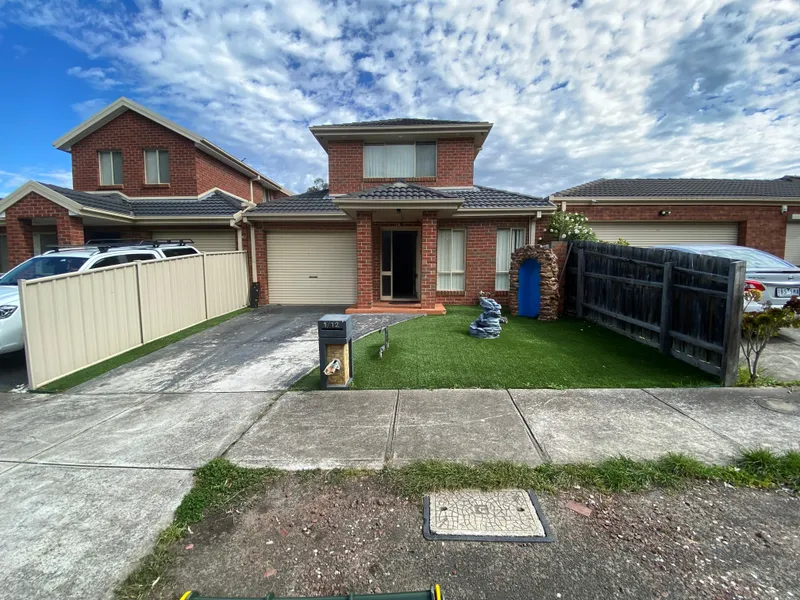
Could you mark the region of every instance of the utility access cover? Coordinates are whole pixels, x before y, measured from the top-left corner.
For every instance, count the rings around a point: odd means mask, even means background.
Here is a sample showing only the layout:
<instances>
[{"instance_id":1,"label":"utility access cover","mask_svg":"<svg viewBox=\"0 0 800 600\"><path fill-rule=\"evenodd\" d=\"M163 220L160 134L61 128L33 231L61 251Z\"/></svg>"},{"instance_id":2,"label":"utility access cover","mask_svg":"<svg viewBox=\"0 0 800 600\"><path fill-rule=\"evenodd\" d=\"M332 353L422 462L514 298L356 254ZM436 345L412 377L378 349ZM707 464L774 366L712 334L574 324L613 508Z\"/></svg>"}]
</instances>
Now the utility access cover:
<instances>
[{"instance_id":1,"label":"utility access cover","mask_svg":"<svg viewBox=\"0 0 800 600\"><path fill-rule=\"evenodd\" d=\"M504 490L489 492L474 490L465 490L453 492L437 492L424 498L424 537L429 540L527 542L552 542L553 538L538 501L532 491L518 490Z\"/></svg>"}]
</instances>

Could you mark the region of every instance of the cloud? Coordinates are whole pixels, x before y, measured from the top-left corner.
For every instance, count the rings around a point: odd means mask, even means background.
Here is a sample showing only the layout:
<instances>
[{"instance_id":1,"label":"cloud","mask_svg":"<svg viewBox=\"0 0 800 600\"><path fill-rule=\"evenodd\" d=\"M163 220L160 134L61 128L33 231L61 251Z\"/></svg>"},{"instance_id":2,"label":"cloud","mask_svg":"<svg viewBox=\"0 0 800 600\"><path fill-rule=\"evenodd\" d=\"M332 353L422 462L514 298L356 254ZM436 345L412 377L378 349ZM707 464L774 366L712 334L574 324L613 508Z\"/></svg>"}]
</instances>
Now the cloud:
<instances>
[{"instance_id":1,"label":"cloud","mask_svg":"<svg viewBox=\"0 0 800 600\"><path fill-rule=\"evenodd\" d=\"M95 98L72 104L71 107L77 114L81 120L85 120L106 106L110 103L108 100L101 98Z\"/></svg>"},{"instance_id":2,"label":"cloud","mask_svg":"<svg viewBox=\"0 0 800 600\"><path fill-rule=\"evenodd\" d=\"M92 86L98 89L108 89L120 85L121 82L108 75L114 71L113 69L104 69L97 67L85 69L79 66L75 66L67 69L67 74L84 80Z\"/></svg>"},{"instance_id":3,"label":"cloud","mask_svg":"<svg viewBox=\"0 0 800 600\"><path fill-rule=\"evenodd\" d=\"M72 183L72 174L71 170L27 168L19 172L11 172L0 170L0 198L4 197L28 181L33 180L57 185L67 187L71 187Z\"/></svg>"},{"instance_id":4,"label":"cloud","mask_svg":"<svg viewBox=\"0 0 800 600\"><path fill-rule=\"evenodd\" d=\"M293 189L303 190L314 177L326 175L327 157L306 129L313 124L402 116L490 120L496 124L475 165L478 183L543 195L598 177L632 176L773 177L800 170L797 141L800 137L800 33L796 0L677 0L661 3L630 0L585 1L393 0L374 2L303 0L280 2L208 0L164 0L158 3L93 3L74 0L29 0L5 5L9 21L44 29L83 53L98 66L72 72L97 87L108 85L208 137ZM92 99L75 108L89 111Z\"/></svg>"}]
</instances>

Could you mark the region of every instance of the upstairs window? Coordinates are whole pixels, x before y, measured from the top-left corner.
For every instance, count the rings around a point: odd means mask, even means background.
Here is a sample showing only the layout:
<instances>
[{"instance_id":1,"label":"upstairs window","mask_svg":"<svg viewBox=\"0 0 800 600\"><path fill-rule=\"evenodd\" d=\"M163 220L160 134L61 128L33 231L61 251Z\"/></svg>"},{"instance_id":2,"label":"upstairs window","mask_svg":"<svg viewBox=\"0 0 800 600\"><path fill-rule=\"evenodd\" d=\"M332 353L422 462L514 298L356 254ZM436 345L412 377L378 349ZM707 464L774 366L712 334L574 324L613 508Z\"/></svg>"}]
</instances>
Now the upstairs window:
<instances>
[{"instance_id":1,"label":"upstairs window","mask_svg":"<svg viewBox=\"0 0 800 600\"><path fill-rule=\"evenodd\" d=\"M107 186L123 185L122 151L98 151L100 175L100 185Z\"/></svg>"},{"instance_id":2,"label":"upstairs window","mask_svg":"<svg viewBox=\"0 0 800 600\"><path fill-rule=\"evenodd\" d=\"M436 176L436 142L418 142L413 144L372 144L364 146L364 178L398 178L431 177Z\"/></svg>"},{"instance_id":3,"label":"upstairs window","mask_svg":"<svg viewBox=\"0 0 800 600\"><path fill-rule=\"evenodd\" d=\"M145 150L145 180L147 184L166 184L170 183L169 163L169 155L168 150L154 149L152 150Z\"/></svg>"}]
</instances>

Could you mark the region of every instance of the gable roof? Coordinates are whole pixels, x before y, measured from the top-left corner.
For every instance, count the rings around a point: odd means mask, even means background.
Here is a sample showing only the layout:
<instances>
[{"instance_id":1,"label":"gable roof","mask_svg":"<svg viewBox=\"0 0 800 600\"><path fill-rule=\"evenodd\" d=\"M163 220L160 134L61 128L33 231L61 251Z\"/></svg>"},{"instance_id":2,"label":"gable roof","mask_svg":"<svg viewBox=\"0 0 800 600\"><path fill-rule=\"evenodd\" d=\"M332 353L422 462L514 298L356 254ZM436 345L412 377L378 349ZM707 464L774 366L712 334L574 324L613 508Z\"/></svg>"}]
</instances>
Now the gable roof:
<instances>
[{"instance_id":1,"label":"gable roof","mask_svg":"<svg viewBox=\"0 0 800 600\"><path fill-rule=\"evenodd\" d=\"M599 179L554 193L554 197L725 197L800 198L800 178L787 176L782 178L769 180L731 179Z\"/></svg>"},{"instance_id":2,"label":"gable roof","mask_svg":"<svg viewBox=\"0 0 800 600\"><path fill-rule=\"evenodd\" d=\"M290 195L293 193L279 184L203 137L175 123L137 103L125 97L121 97L95 114L53 142L54 147L69 153L73 145L111 121L128 110L135 112L193 142L197 148L253 179L259 179L268 187Z\"/></svg>"}]
</instances>

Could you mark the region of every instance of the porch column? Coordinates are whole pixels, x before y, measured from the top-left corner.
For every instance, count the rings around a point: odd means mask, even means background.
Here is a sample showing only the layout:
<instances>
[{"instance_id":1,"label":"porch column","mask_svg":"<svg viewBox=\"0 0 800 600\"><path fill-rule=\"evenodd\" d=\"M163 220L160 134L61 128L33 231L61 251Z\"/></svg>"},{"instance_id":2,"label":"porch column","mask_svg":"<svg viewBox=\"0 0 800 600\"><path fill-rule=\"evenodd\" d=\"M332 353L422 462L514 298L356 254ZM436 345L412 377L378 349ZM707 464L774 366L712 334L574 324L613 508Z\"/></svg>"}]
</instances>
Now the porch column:
<instances>
[{"instance_id":1,"label":"porch column","mask_svg":"<svg viewBox=\"0 0 800 600\"><path fill-rule=\"evenodd\" d=\"M359 211L356 215L357 273L357 308L362 309L373 308L373 271L372 217L372 213Z\"/></svg>"},{"instance_id":2,"label":"porch column","mask_svg":"<svg viewBox=\"0 0 800 600\"><path fill-rule=\"evenodd\" d=\"M422 250L421 265L420 300L422 309L430 309L435 308L437 281L437 252L438 226L437 213L433 211L423 211L421 221L421 246Z\"/></svg>"},{"instance_id":3,"label":"porch column","mask_svg":"<svg viewBox=\"0 0 800 600\"><path fill-rule=\"evenodd\" d=\"M74 217L67 214L59 214L56 218L56 229L58 245L81 245L85 243L83 220L79 217Z\"/></svg>"},{"instance_id":4,"label":"porch column","mask_svg":"<svg viewBox=\"0 0 800 600\"><path fill-rule=\"evenodd\" d=\"M6 230L8 250L9 269L14 267L33 256L34 251L33 244L33 238L31 221L28 219L12 218L10 214L14 208L12 205L7 212Z\"/></svg>"}]
</instances>

